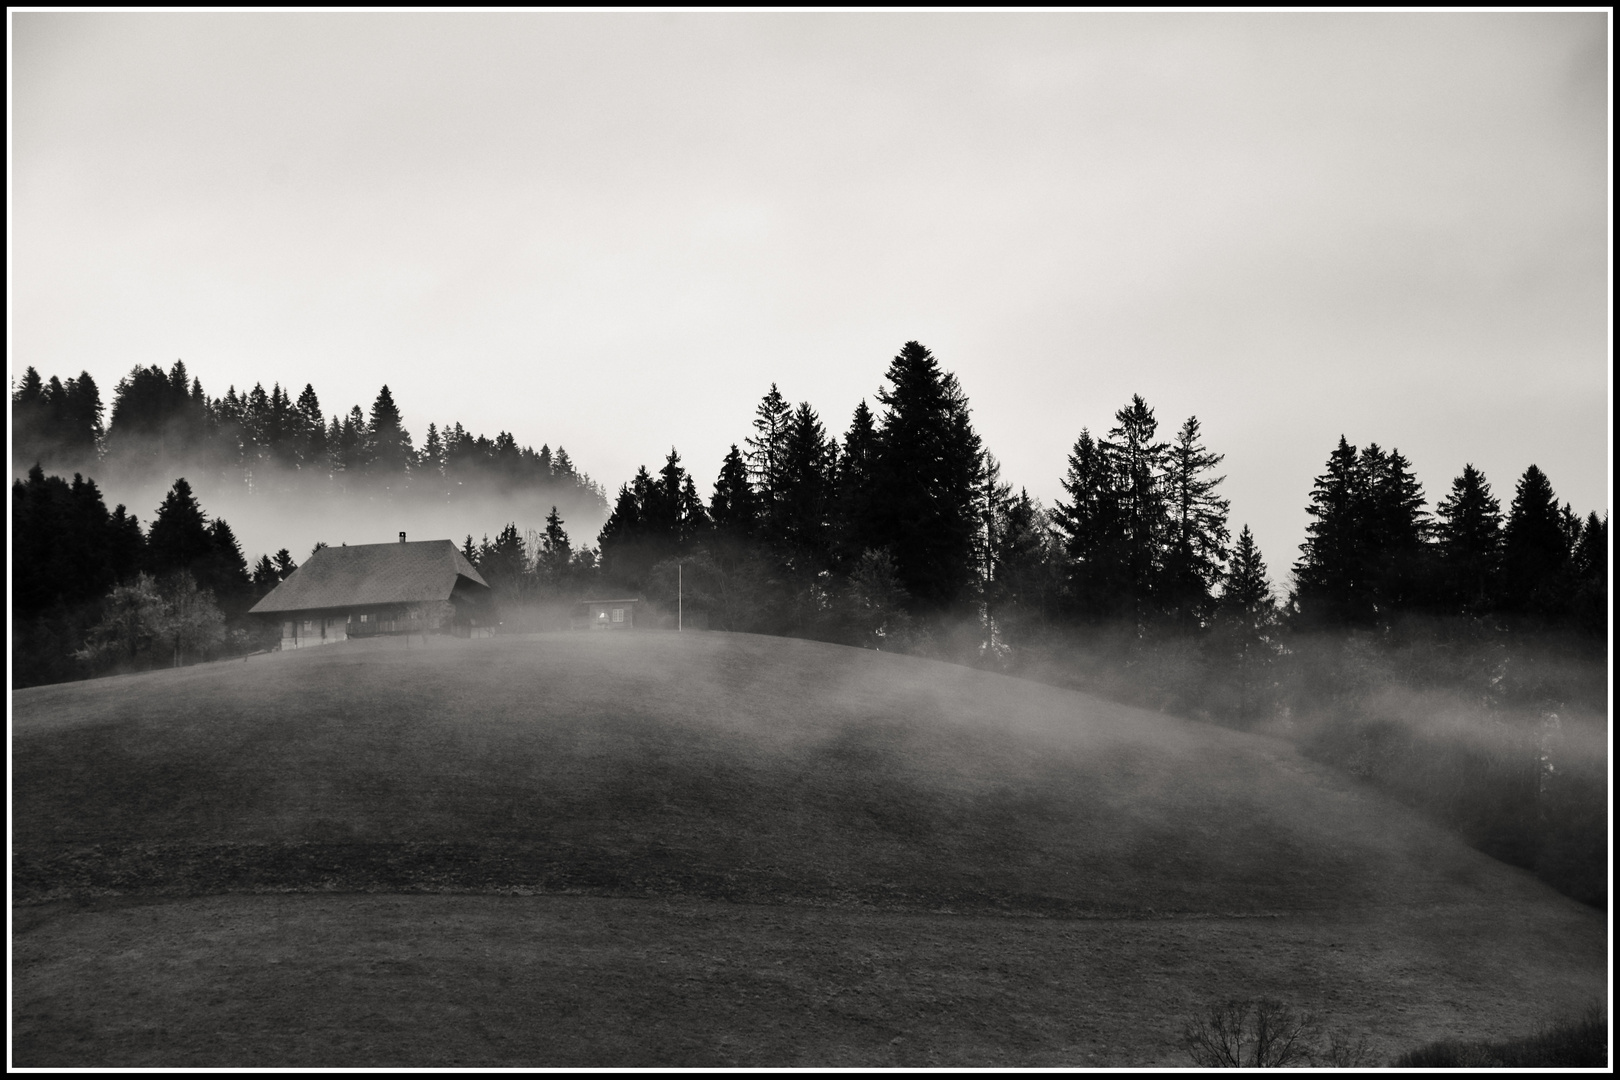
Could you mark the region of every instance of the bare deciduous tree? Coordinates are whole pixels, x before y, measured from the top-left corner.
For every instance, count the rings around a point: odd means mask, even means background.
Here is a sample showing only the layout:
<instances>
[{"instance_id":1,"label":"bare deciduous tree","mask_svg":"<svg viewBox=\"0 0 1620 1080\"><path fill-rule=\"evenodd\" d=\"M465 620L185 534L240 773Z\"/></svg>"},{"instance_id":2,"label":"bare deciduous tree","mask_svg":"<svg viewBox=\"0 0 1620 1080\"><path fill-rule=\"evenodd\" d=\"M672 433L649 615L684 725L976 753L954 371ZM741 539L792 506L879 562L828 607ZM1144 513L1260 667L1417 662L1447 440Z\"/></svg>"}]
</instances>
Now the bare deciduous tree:
<instances>
[{"instance_id":1,"label":"bare deciduous tree","mask_svg":"<svg viewBox=\"0 0 1620 1080\"><path fill-rule=\"evenodd\" d=\"M1270 999L1244 999L1218 1003L1189 1018L1183 1030L1183 1041L1196 1064L1205 1067L1230 1067L1235 1068L1280 1067L1311 1062L1318 1029L1314 1018L1310 1013L1297 1014L1289 1005Z\"/></svg>"}]
</instances>

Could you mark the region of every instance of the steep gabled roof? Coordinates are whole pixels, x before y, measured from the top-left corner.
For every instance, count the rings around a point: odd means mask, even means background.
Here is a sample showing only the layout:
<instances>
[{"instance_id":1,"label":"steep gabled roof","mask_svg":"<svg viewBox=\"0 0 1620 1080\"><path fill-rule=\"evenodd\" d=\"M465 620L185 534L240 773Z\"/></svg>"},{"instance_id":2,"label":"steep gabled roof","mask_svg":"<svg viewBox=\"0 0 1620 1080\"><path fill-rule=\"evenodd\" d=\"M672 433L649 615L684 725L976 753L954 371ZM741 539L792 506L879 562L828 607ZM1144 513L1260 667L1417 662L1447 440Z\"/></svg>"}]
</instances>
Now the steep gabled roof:
<instances>
[{"instance_id":1,"label":"steep gabled roof","mask_svg":"<svg viewBox=\"0 0 1620 1080\"><path fill-rule=\"evenodd\" d=\"M486 589L490 587L451 540L320 548L307 561L252 608L249 614L265 614L386 604L415 603L447 600L461 579Z\"/></svg>"}]
</instances>

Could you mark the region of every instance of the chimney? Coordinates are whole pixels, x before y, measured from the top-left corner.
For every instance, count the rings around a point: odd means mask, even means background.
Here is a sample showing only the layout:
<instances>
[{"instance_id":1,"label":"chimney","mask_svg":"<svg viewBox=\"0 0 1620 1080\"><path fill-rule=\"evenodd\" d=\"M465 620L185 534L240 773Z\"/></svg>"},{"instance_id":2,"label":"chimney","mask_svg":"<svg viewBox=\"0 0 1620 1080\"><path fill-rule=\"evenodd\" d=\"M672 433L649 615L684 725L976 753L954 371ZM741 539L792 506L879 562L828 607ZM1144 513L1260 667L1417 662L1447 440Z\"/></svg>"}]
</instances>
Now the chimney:
<instances>
[{"instance_id":1,"label":"chimney","mask_svg":"<svg viewBox=\"0 0 1620 1080\"><path fill-rule=\"evenodd\" d=\"M399 543L406 543L406 532L402 531L398 533L399 537Z\"/></svg>"}]
</instances>

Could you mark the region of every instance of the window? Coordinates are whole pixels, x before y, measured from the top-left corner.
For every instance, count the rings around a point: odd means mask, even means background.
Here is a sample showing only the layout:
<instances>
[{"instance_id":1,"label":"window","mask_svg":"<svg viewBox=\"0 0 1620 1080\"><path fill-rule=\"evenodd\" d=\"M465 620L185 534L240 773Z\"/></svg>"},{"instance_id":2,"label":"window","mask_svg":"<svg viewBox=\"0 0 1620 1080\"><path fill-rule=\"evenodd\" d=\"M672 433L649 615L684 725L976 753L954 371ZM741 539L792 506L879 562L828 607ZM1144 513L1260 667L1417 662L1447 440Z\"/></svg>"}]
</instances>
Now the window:
<instances>
[{"instance_id":1,"label":"window","mask_svg":"<svg viewBox=\"0 0 1620 1080\"><path fill-rule=\"evenodd\" d=\"M611 621L614 623L622 623L624 620L624 609L620 608L616 608L612 610L612 617Z\"/></svg>"},{"instance_id":2,"label":"window","mask_svg":"<svg viewBox=\"0 0 1620 1080\"><path fill-rule=\"evenodd\" d=\"M369 614L360 614L360 622L365 623L369 622Z\"/></svg>"},{"instance_id":3,"label":"window","mask_svg":"<svg viewBox=\"0 0 1620 1080\"><path fill-rule=\"evenodd\" d=\"M307 631L313 631L316 627L316 622L312 619L307 619L303 621L303 628Z\"/></svg>"}]
</instances>

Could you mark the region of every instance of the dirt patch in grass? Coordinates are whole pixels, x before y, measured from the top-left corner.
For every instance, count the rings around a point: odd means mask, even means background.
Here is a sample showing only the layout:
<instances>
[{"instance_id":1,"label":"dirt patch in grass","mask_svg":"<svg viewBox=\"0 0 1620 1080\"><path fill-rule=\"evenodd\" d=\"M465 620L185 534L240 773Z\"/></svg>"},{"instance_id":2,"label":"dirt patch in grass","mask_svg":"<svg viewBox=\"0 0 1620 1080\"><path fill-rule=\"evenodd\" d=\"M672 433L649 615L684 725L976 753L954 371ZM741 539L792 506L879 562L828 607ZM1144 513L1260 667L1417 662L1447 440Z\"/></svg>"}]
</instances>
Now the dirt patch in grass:
<instances>
[{"instance_id":1,"label":"dirt patch in grass","mask_svg":"<svg viewBox=\"0 0 1620 1080\"><path fill-rule=\"evenodd\" d=\"M705 902L556 897L304 895L40 905L15 909L13 1063L28 1066L741 1066L1189 1066L1178 1038L1182 1016L1210 999L1264 994L1322 1010L1340 1027L1367 1037L1378 1061L1432 1039L1511 1031L1603 992L1602 926L1587 918L1548 924L1537 947L1489 909L1236 919L1079 920L939 915Z\"/></svg>"}]
</instances>

